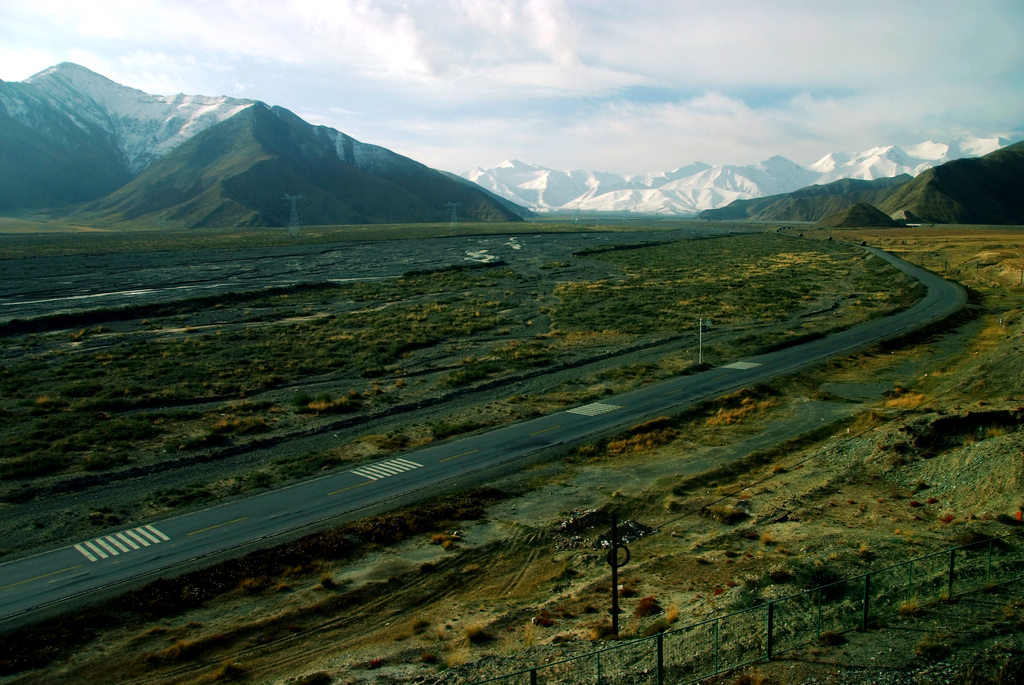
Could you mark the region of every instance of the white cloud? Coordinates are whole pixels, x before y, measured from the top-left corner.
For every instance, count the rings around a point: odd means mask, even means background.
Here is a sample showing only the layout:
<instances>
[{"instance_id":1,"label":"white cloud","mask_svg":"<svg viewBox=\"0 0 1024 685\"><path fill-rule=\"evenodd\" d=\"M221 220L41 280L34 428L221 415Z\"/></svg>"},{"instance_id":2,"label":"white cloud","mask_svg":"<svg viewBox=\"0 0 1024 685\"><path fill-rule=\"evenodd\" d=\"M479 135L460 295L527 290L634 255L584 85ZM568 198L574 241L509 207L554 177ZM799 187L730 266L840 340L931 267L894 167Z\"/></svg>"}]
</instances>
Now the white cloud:
<instances>
[{"instance_id":1,"label":"white cloud","mask_svg":"<svg viewBox=\"0 0 1024 685\"><path fill-rule=\"evenodd\" d=\"M19 80L62 60L76 61L126 85L157 93L242 94L304 112L366 141L392 147L430 164L453 170L517 157L551 166L633 171L665 169L692 160L751 163L776 152L804 162L828 150L915 141L964 128L980 134L1017 129L1024 119L1024 8L1017 0L905 2L900 0L816 3L777 1L652 0L636 6L613 0L105 0L85 4L72 0L36 0L0 5L0 79Z\"/></svg>"}]
</instances>

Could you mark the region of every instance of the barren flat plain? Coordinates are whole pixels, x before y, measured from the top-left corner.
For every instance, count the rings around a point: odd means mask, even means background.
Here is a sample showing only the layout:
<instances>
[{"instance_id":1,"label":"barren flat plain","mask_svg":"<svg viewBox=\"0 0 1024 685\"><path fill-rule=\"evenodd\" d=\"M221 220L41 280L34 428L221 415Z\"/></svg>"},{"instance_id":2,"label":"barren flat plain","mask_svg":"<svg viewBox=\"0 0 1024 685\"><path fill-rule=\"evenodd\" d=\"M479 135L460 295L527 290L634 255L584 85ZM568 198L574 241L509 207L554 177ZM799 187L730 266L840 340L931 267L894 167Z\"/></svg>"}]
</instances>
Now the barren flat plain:
<instances>
[{"instance_id":1,"label":"barren flat plain","mask_svg":"<svg viewBox=\"0 0 1024 685\"><path fill-rule=\"evenodd\" d=\"M40 264L39 284L55 281L51 263L107 265L78 271L112 274L146 250L10 240L0 345L4 445L1 536L6 559L614 394L838 329L908 306L919 295L916 284L857 247L862 240L970 287L972 301L960 315L936 328L752 388L553 457L489 484L438 496L417 506L360 520L198 573L154 583L59 619L7 634L0 654L4 682L472 682L657 633L927 553L1017 531L1015 514L1023 505L1024 231L991 227L804 232L802 238L748 226L446 237L340 245L331 236L307 236L308 245L262 246L249 264L209 245L191 253L180 245L154 243L135 277L40 286L28 298L26 263ZM1018 588L936 605L910 602L895 620L723 676L729 682L879 682L895 673L921 673L926 682L968 682L1020 674L1023 605ZM609 576L600 542L613 510L634 534L629 564L620 571L622 615L619 638L608 635ZM350 254L363 265L373 254L381 270L335 269ZM422 241L443 256L414 258ZM231 283L204 293L178 285Z\"/></svg>"}]
</instances>

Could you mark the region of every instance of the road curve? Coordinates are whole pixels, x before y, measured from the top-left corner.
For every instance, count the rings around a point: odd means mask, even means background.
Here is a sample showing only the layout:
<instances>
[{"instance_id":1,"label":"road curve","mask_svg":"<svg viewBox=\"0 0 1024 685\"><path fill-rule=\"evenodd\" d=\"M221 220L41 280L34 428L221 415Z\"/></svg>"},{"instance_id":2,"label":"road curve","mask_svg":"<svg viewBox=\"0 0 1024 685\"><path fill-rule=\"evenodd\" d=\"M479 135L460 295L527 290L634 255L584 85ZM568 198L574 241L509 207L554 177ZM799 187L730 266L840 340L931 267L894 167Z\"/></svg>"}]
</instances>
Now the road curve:
<instances>
[{"instance_id":1,"label":"road curve","mask_svg":"<svg viewBox=\"0 0 1024 685\"><path fill-rule=\"evenodd\" d=\"M183 515L113 531L57 549L0 564L0 629L9 629L63 609L75 603L119 591L225 553L262 544L269 545L288 534L312 530L381 505L481 475L485 471L523 461L560 445L583 442L660 415L673 413L744 386L794 372L828 358L846 354L922 328L946 318L964 306L967 294L961 287L876 248L864 248L926 285L927 295L908 309L822 338L686 376L679 377L596 402L445 443Z\"/></svg>"}]
</instances>

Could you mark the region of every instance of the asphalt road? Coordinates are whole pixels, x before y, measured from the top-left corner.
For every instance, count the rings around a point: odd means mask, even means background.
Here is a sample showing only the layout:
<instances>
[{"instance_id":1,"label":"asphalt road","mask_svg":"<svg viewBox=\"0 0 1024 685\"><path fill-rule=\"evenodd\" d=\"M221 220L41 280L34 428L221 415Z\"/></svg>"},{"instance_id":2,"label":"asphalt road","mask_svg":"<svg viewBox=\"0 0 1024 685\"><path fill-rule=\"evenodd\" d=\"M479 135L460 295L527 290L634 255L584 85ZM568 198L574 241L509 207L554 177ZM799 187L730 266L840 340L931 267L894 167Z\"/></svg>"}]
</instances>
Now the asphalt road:
<instances>
[{"instance_id":1,"label":"asphalt road","mask_svg":"<svg viewBox=\"0 0 1024 685\"><path fill-rule=\"evenodd\" d=\"M77 599L90 599L95 593L135 585L203 559L264 542L271 545L276 537L316 526L392 500L475 476L486 470L526 460L559 445L579 442L659 416L678 412L689 406L772 377L789 374L809 365L927 326L952 314L967 302L964 289L874 248L867 248L927 285L927 296L907 310L810 342L653 385L604 400L480 434L469 436L378 462L172 518L129 527L98 537L0 565L0 625L21 623Z\"/></svg>"}]
</instances>

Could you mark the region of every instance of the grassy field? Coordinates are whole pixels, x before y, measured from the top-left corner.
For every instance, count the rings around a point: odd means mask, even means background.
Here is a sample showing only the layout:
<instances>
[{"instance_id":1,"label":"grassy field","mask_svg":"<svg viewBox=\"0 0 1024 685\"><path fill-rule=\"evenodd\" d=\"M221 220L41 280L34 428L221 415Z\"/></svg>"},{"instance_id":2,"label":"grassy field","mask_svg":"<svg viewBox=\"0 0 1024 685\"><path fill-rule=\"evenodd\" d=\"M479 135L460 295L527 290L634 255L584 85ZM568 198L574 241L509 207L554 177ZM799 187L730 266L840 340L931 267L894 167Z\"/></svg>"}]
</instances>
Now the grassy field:
<instances>
[{"instance_id":1,"label":"grassy field","mask_svg":"<svg viewBox=\"0 0 1024 685\"><path fill-rule=\"evenodd\" d=\"M291 237L286 228L241 229L235 228L211 228L199 230L136 229L111 231L53 221L0 217L0 258L105 253L138 252L161 250L199 250L300 245L363 241L435 238L452 236L542 233L570 233L582 231L625 232L638 230L637 224L611 222L583 224L568 222L503 222L418 224L327 225L302 227L299 237ZM687 221L665 221L641 226L645 230L669 230L693 224ZM701 226L728 225L701 222Z\"/></svg>"},{"instance_id":2,"label":"grassy field","mask_svg":"<svg viewBox=\"0 0 1024 685\"><path fill-rule=\"evenodd\" d=\"M613 249L578 256L576 264L464 267L417 273L390 280L341 284L319 283L198 299L7 325L0 341L0 413L6 425L0 447L0 471L10 492L20 481L53 474L102 471L132 464L145 464L298 428L340 414L355 414L568 363L616 349L694 331L698 316L713 317L718 342L708 346L710 354L739 355L892 311L916 299L916 288L879 261L850 246L789 239L767 234ZM665 371L648 367L619 374L620 380L641 383L685 367ZM453 435L452 422L434 428L434 439ZM599 264L597 278L581 264ZM287 475L299 476L292 463Z\"/></svg>"}]
</instances>

